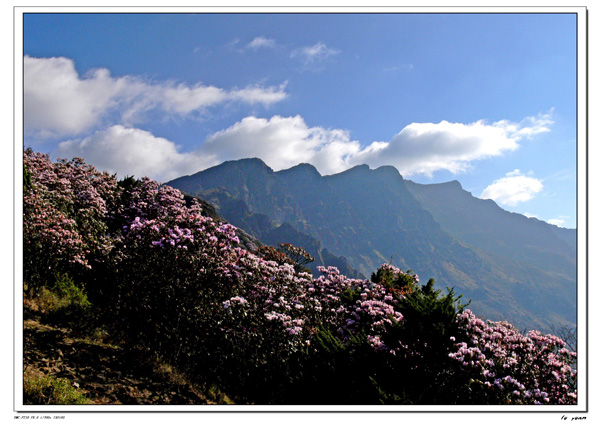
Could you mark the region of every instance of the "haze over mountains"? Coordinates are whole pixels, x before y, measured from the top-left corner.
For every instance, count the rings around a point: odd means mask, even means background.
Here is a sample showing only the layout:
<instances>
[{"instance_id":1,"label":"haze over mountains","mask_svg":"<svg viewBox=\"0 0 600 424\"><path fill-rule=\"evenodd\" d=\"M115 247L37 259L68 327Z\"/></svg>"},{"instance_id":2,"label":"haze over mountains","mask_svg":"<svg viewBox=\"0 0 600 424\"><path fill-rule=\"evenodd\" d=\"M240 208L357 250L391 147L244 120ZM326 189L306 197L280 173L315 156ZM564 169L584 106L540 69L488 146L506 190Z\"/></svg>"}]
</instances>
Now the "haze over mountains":
<instances>
[{"instance_id":1,"label":"haze over mountains","mask_svg":"<svg viewBox=\"0 0 600 424\"><path fill-rule=\"evenodd\" d=\"M312 165L301 164L286 170L275 172L259 159L244 159L225 163L192 175L179 178L167 184L212 203L222 217L268 245L287 242L303 247L318 259L315 263L336 266L346 275L367 277L384 262L415 271L424 282L433 277L438 288L453 287L467 299L473 299L470 308L478 315L494 320L506 320L523 329L549 330L552 325L574 326L576 322L576 231L557 227L538 220L503 210L492 201L479 199L462 189L458 182L424 185L405 180L395 168L386 166L372 170L365 164L334 175L322 176Z\"/></svg>"}]
</instances>

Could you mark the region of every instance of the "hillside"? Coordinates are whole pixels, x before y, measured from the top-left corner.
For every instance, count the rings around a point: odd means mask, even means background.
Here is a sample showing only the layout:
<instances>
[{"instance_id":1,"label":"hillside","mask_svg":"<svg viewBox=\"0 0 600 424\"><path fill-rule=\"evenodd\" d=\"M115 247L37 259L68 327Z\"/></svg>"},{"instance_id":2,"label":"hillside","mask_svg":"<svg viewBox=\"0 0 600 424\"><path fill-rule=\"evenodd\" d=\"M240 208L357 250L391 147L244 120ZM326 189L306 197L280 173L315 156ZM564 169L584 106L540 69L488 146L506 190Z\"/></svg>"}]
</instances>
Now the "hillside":
<instances>
[{"instance_id":1,"label":"hillside","mask_svg":"<svg viewBox=\"0 0 600 424\"><path fill-rule=\"evenodd\" d=\"M191 383L172 367L141 350L131 349L125 341L116 345L101 335L96 335L91 331L84 331L71 323L52 319L52 314L56 315L56 309L41 309L38 303L28 300L25 305L24 327L23 332L25 388L25 404L73 403L73 399L82 404L99 405L201 405L231 402L225 395Z\"/></svg>"},{"instance_id":2,"label":"hillside","mask_svg":"<svg viewBox=\"0 0 600 424\"><path fill-rule=\"evenodd\" d=\"M457 181L441 184L424 185L407 181L406 186L422 205L449 234L470 245L490 253L533 265L543 271L558 274L574 282L576 274L576 252L574 245L576 230L559 228L534 218L528 218L522 215L506 211L491 200L483 200L475 197L463 189Z\"/></svg>"},{"instance_id":3,"label":"hillside","mask_svg":"<svg viewBox=\"0 0 600 424\"><path fill-rule=\"evenodd\" d=\"M365 164L335 175L321 176L312 165L303 164L276 173L258 159L247 159L225 163L190 176L178 178L168 184L185 192L199 196L218 205L219 213L256 237L265 233L265 229L285 224L319 241L323 247L335 255L345 257L350 265L364 275L370 275L381 263L389 261L406 269L411 269L424 278L434 278L440 284L456 288L473 300L472 309L491 319L507 319L522 327L547 329L554 325L575 325L575 284L574 247L568 243L570 234L559 237L549 225L504 211L493 202L473 198L456 183L423 186L407 181L393 167L382 167L371 171ZM241 209L262 219L250 223L234 219Z\"/></svg>"},{"instance_id":4,"label":"hillside","mask_svg":"<svg viewBox=\"0 0 600 424\"><path fill-rule=\"evenodd\" d=\"M24 153L23 192L23 297L24 301L23 366L24 392L15 394L17 405L22 394L23 405L120 404L186 404L227 403L266 405L436 405L572 404L577 402L576 355L561 338L536 331L523 332L508 322L484 321L467 308L459 291L436 287L433 279L421 282L415 274L384 262L368 279L349 278L334 267L320 267L318 276L305 271L303 250L289 247L260 256L243 247L239 229L215 216L215 212L174 188L146 178L117 180L115 176L95 169L80 159L51 161L48 156L28 150Z\"/></svg>"},{"instance_id":5,"label":"hillside","mask_svg":"<svg viewBox=\"0 0 600 424\"><path fill-rule=\"evenodd\" d=\"M318 268L322 266L336 266L342 274L355 278L364 278L364 275L354 269L345 257L335 255L325 248L317 238L299 231L288 223L274 223L270 217L264 214L251 212L245 202L232 196L224 189L219 187L203 193L202 197L195 197L200 201L207 205L209 209L217 211L229 222L237 227L239 233L244 235L244 239L251 238L254 246L266 245L276 247L281 243L289 243L295 246L300 246L315 259L307 265L313 274L318 274ZM202 199L211 199L209 203Z\"/></svg>"}]
</instances>

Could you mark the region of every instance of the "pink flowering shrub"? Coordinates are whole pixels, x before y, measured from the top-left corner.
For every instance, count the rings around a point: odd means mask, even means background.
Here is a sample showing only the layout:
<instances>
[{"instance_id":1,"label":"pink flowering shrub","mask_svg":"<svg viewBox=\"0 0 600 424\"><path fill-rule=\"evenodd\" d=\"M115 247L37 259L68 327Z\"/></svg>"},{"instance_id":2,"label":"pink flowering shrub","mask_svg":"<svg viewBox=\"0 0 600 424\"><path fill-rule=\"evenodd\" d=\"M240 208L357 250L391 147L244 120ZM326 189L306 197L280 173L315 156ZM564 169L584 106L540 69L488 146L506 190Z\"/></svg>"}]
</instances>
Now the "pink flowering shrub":
<instances>
[{"instance_id":1,"label":"pink flowering shrub","mask_svg":"<svg viewBox=\"0 0 600 424\"><path fill-rule=\"evenodd\" d=\"M25 177L23 205L24 221L23 231L24 257L24 278L34 289L52 280L53 276L61 272L81 273L85 269L91 267L90 262L106 256L112 247L112 241L106 233L106 224L105 219L109 208L115 199L116 178L104 172L99 172L78 158L68 161L63 160L53 163L48 156L28 149L24 152L24 169Z\"/></svg>"},{"instance_id":2,"label":"pink flowering shrub","mask_svg":"<svg viewBox=\"0 0 600 424\"><path fill-rule=\"evenodd\" d=\"M565 348L566 343L556 336L544 335L537 331L533 331L523 334L507 322L485 322L475 316L470 310L466 310L456 318L467 336L456 342L456 350L448 355L455 360L463 372L468 374L473 381L473 385L478 387L478 398L485 403L536 404L570 404L575 402L577 395L575 384L576 371L571 368L577 354Z\"/></svg>"},{"instance_id":3,"label":"pink flowering shrub","mask_svg":"<svg viewBox=\"0 0 600 424\"><path fill-rule=\"evenodd\" d=\"M303 265L310 259L301 248L285 245L284 253L265 247L257 255L241 248L233 226L204 215L198 203L186 204L182 192L143 177L139 180L129 177L117 182L114 176L99 172L79 160L51 162L48 156L26 150L24 157L24 278L34 287L44 286L53 275L66 272L82 283L112 333L134 346L162 356L191 379L219 385L241 402L318 404L375 403L451 404L466 403L530 403L557 404L576 403L575 374L570 367L576 355L566 349L563 340L533 332L523 335L507 323L484 323L463 306L453 291L434 290L433 279L422 286L417 275L384 263L369 280L350 279L332 267L321 267L319 277L303 271Z\"/></svg>"},{"instance_id":4,"label":"pink flowering shrub","mask_svg":"<svg viewBox=\"0 0 600 424\"><path fill-rule=\"evenodd\" d=\"M235 286L228 283L230 279L228 264L236 257L231 245L238 241L232 225L220 223L202 215L199 205L186 206L182 195L179 191L143 178L139 183L127 188L121 196L129 201L120 205L117 216L113 217L111 225L115 230L113 237L115 248L107 264L104 279L98 286L104 291L108 288L108 297L114 299L113 306L121 330L137 343L159 351L174 352L176 357L186 350L191 341L185 340L203 316L208 320L217 319L221 310L219 300L234 292Z\"/></svg>"},{"instance_id":5,"label":"pink flowering shrub","mask_svg":"<svg viewBox=\"0 0 600 424\"><path fill-rule=\"evenodd\" d=\"M315 371L308 385L310 392L320 393L320 397L329 398L334 397L337 403L456 403L450 391L460 385L460 381L452 377L452 364L447 356L453 344L443 338L445 334L456 329L456 308L461 308L451 290L444 296L433 290L433 279L426 286L419 286L417 276L385 263L372 277L370 281L354 281L344 286L339 297L333 296L343 306L338 309L332 308L328 323L315 337L318 346L309 362ZM337 280L348 283L347 279L336 272L330 272L324 282L324 286ZM347 314L344 322L337 321L338 313Z\"/></svg>"}]
</instances>

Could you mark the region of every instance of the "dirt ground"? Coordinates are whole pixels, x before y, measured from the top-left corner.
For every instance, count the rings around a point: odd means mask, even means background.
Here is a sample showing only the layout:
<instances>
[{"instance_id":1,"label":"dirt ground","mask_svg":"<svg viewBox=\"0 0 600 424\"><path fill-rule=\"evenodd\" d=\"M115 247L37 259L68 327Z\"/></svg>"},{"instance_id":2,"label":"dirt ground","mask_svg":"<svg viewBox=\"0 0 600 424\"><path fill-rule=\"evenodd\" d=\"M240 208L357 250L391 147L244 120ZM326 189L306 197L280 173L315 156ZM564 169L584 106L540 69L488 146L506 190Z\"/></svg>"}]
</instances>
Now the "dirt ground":
<instances>
[{"instance_id":1,"label":"dirt ground","mask_svg":"<svg viewBox=\"0 0 600 424\"><path fill-rule=\"evenodd\" d=\"M55 327L41 322L40 315L26 308L24 320L23 347L23 369L67 380L84 393L93 404L112 405L199 405L219 403L218 399L210 400L192 385L188 383L169 367L143 357L140 352L130 351L94 340L78 338L67 329Z\"/></svg>"}]
</instances>

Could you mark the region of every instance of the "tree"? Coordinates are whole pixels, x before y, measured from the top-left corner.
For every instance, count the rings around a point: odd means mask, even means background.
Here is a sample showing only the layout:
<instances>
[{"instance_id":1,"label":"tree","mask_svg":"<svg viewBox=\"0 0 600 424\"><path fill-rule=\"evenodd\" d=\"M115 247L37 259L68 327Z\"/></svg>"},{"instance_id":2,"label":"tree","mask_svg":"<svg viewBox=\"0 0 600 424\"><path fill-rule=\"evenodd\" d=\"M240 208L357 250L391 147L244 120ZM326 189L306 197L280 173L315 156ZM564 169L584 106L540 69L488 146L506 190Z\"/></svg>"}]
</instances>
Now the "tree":
<instances>
[{"instance_id":1,"label":"tree","mask_svg":"<svg viewBox=\"0 0 600 424\"><path fill-rule=\"evenodd\" d=\"M283 253L293 262L295 270L298 272L311 272L304 266L314 261L313 257L301 247L297 247L289 243L279 243L279 251Z\"/></svg>"}]
</instances>

